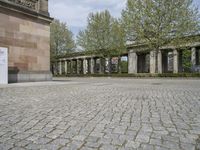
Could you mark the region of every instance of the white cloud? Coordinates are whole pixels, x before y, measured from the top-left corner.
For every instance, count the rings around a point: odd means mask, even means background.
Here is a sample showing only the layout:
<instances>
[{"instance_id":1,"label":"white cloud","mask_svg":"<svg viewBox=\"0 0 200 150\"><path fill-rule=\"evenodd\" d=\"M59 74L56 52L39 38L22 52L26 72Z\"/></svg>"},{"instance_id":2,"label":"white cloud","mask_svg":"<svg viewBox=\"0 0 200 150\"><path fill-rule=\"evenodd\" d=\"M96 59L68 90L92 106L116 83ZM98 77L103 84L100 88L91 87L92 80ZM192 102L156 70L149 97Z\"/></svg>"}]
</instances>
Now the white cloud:
<instances>
[{"instance_id":1,"label":"white cloud","mask_svg":"<svg viewBox=\"0 0 200 150\"><path fill-rule=\"evenodd\" d=\"M49 0L49 9L51 16L60 20L63 22L66 22L69 27L73 30L77 30L76 31L72 31L76 34L78 29L82 29L86 26L87 22L87 18L89 13L92 12L101 11L107 9L109 10L112 15L116 17L120 17L121 12L122 8L124 8L126 1L127 0L64 0Z\"/></svg>"},{"instance_id":2,"label":"white cloud","mask_svg":"<svg viewBox=\"0 0 200 150\"><path fill-rule=\"evenodd\" d=\"M126 0L49 0L49 9L51 16L60 20L63 22L66 22L69 27L74 33L76 35L80 29L82 29L86 26L87 22L87 18L89 13L91 12L102 11L106 9L108 9L113 16L116 17L120 17L121 11L124 7L125 9ZM195 5L199 6L200 9L200 2L199 0L195 0Z\"/></svg>"}]
</instances>

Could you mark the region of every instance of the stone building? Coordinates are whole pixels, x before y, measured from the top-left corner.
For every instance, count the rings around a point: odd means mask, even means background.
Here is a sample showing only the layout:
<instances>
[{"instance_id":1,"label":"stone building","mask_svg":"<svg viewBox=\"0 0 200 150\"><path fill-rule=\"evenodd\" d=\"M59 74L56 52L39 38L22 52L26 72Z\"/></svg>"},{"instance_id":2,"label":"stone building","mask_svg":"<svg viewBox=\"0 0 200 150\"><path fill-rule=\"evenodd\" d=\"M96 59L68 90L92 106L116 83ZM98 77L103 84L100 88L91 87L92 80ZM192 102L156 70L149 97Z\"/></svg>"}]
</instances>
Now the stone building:
<instances>
[{"instance_id":1,"label":"stone building","mask_svg":"<svg viewBox=\"0 0 200 150\"><path fill-rule=\"evenodd\" d=\"M0 47L8 47L8 66L9 74L8 76L9 82L39 81L50 80L52 76L50 70L50 24L52 20L49 15L48 10L48 0L0 0Z\"/></svg>"}]
</instances>

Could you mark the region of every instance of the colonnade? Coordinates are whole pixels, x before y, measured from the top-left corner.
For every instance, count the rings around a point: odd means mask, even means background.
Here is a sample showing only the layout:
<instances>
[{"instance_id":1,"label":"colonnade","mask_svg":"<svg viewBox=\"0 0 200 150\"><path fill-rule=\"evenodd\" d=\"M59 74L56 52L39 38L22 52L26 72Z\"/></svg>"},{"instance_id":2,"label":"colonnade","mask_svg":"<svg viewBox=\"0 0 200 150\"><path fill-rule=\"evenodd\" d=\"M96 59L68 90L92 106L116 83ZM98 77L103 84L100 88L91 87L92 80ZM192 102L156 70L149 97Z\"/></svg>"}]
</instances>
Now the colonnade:
<instances>
[{"instance_id":1,"label":"colonnade","mask_svg":"<svg viewBox=\"0 0 200 150\"><path fill-rule=\"evenodd\" d=\"M96 56L88 56L86 57L67 58L62 58L54 64L55 65L54 68L59 70L54 70L55 73L60 75L73 74L93 74L97 73L101 74L105 73L106 65L105 61L109 62L109 60L102 57Z\"/></svg>"},{"instance_id":2,"label":"colonnade","mask_svg":"<svg viewBox=\"0 0 200 150\"><path fill-rule=\"evenodd\" d=\"M164 73L171 72L176 73L183 72L182 59L182 54L184 50L178 49L170 49L172 50L162 49L164 50L145 52L138 52L135 50L129 50L128 57L128 71L130 74L141 73L150 73L154 74L155 73ZM200 65L199 60L199 49L196 47L192 47L191 49L190 47L191 53L191 61L192 67L194 67L198 65ZM172 65L171 68L173 69L169 69L169 59L170 59L169 55L170 53L172 63L170 64Z\"/></svg>"},{"instance_id":3,"label":"colonnade","mask_svg":"<svg viewBox=\"0 0 200 150\"><path fill-rule=\"evenodd\" d=\"M150 73L152 74L157 73L166 73L170 72L175 73L183 72L182 59L183 49L162 49L158 51L138 51L134 49L130 49L132 50L129 50L127 55L128 67L127 69L129 74L144 73ZM81 57L76 56L78 57L66 58L61 58L53 65L56 65L58 69L56 74L62 75L69 74L94 74L98 73L101 74L106 73L106 66L107 68L107 72L110 72L110 66L111 66L110 62L111 58L104 58L97 56L79 56ZM191 62L192 66L195 66L200 65L199 60L199 52L200 54L198 47L192 47L191 49L190 47L191 53ZM121 56L118 60L118 64L117 64L119 69L118 71L120 74L120 66ZM97 62L98 59L98 64Z\"/></svg>"}]
</instances>

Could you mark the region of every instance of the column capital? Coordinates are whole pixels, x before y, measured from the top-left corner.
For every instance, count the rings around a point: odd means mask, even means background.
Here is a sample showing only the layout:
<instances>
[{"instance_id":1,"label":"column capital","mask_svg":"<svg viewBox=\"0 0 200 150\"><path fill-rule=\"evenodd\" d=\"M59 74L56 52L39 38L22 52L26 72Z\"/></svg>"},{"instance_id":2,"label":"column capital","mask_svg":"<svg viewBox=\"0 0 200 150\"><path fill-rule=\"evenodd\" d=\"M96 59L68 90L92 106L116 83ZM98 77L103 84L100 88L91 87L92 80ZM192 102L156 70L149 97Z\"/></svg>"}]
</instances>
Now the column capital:
<instances>
[{"instance_id":1,"label":"column capital","mask_svg":"<svg viewBox=\"0 0 200 150\"><path fill-rule=\"evenodd\" d=\"M196 47L192 47L191 50L196 50L197 48Z\"/></svg>"},{"instance_id":2,"label":"column capital","mask_svg":"<svg viewBox=\"0 0 200 150\"><path fill-rule=\"evenodd\" d=\"M152 51L150 51L150 55L151 57L155 57L156 53L156 51L154 50Z\"/></svg>"}]
</instances>

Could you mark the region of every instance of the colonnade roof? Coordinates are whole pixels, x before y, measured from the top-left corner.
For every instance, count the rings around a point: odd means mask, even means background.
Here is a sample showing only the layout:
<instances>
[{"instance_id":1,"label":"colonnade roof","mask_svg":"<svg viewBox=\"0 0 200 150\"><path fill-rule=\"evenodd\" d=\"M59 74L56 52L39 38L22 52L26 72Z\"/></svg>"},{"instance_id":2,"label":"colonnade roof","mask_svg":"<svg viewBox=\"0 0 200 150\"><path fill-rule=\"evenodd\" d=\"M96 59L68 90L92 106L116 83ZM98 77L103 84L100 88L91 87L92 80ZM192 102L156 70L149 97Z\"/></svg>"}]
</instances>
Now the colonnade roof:
<instances>
[{"instance_id":1,"label":"colonnade roof","mask_svg":"<svg viewBox=\"0 0 200 150\"><path fill-rule=\"evenodd\" d=\"M163 50L167 50L171 49L172 50L177 48L180 49L194 47L200 47L200 34L193 36L187 36L183 38L185 42L183 43L185 44L179 44L179 46L175 46L171 44L164 46L159 49ZM70 60L77 59L81 59L99 57L104 57L96 52L98 51L92 51L94 52L88 51L81 51L79 52L67 53L63 55L57 56L56 59L61 59L65 60L69 59ZM127 45L127 51L122 53L121 56L126 55L127 55L129 50L140 52L151 51L148 48L147 44L141 43L132 43Z\"/></svg>"},{"instance_id":2,"label":"colonnade roof","mask_svg":"<svg viewBox=\"0 0 200 150\"><path fill-rule=\"evenodd\" d=\"M95 55L93 53L84 51L79 51L81 52L76 52L68 53L61 55L59 55L55 58L59 58L57 59L62 58L69 58L78 57L82 57L88 55L86 56L90 56Z\"/></svg>"},{"instance_id":3,"label":"colonnade roof","mask_svg":"<svg viewBox=\"0 0 200 150\"><path fill-rule=\"evenodd\" d=\"M170 43L170 42L164 46L161 47L160 50L165 50L172 49L172 50L176 48L180 49L194 47L200 47L200 34L196 34L198 35L186 36L182 38L181 39L179 43L178 42L176 43ZM128 51L132 50L137 51L149 51L148 46L148 44L142 43L143 42L139 43L133 42L127 45L127 47Z\"/></svg>"},{"instance_id":4,"label":"colonnade roof","mask_svg":"<svg viewBox=\"0 0 200 150\"><path fill-rule=\"evenodd\" d=\"M66 54L57 56L56 59L77 59L92 58L99 57L103 57L103 55L96 53L98 52L93 52L81 51L83 52L79 52L67 53ZM125 52L124 52L120 54L121 56L126 55L128 55L128 51L127 51ZM114 54L113 56L115 56Z\"/></svg>"}]
</instances>

